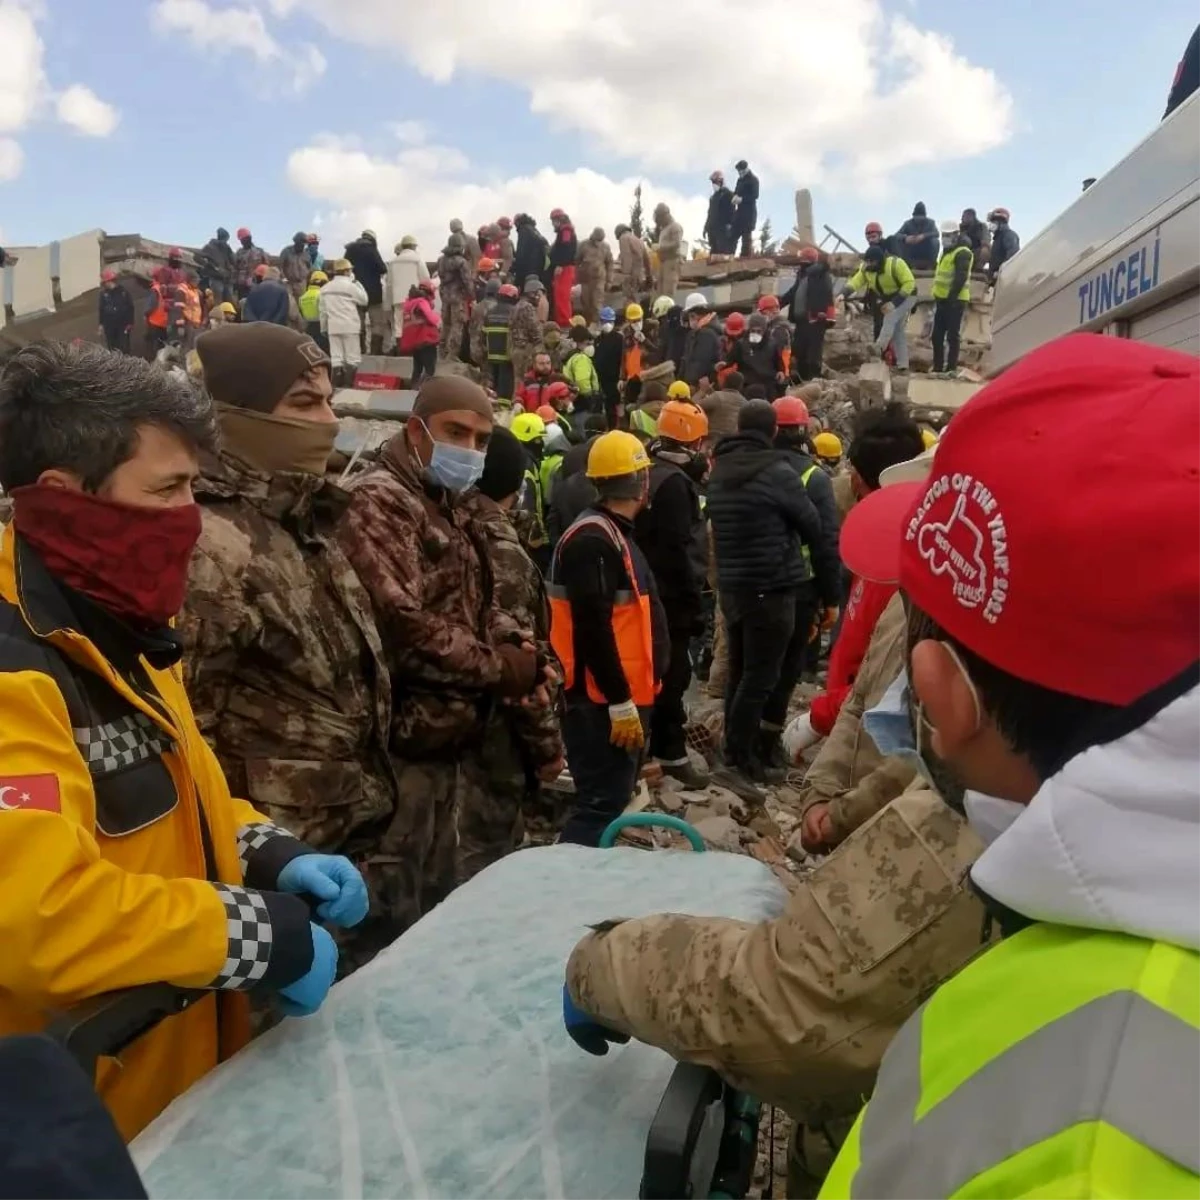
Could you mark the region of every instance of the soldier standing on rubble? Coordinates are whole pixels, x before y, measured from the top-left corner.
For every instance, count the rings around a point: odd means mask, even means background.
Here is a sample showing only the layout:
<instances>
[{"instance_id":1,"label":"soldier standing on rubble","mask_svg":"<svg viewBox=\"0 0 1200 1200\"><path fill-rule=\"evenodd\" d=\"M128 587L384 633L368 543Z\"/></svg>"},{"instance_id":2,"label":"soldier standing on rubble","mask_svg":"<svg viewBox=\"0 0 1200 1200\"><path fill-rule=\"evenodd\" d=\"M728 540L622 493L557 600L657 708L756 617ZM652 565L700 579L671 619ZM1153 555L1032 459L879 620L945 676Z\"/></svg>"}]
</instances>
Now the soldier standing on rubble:
<instances>
[{"instance_id":1,"label":"soldier standing on rubble","mask_svg":"<svg viewBox=\"0 0 1200 1200\"><path fill-rule=\"evenodd\" d=\"M279 257L279 266L283 280L290 289L297 301L304 291L310 274L313 269L308 251L307 234L302 231L294 233L292 243L283 249Z\"/></svg>"},{"instance_id":2,"label":"soldier standing on rubble","mask_svg":"<svg viewBox=\"0 0 1200 1200\"><path fill-rule=\"evenodd\" d=\"M515 384L522 383L542 345L542 321L536 304L545 302L545 286L537 276L531 276L524 285L521 297L513 309L509 328L512 371Z\"/></svg>"},{"instance_id":3,"label":"soldier standing on rubble","mask_svg":"<svg viewBox=\"0 0 1200 1200\"><path fill-rule=\"evenodd\" d=\"M503 279L506 281L515 282L520 286L520 282L511 279L515 255L515 249L512 238L513 220L505 215L496 222L496 227L499 232L497 244Z\"/></svg>"},{"instance_id":4,"label":"soldier standing on rubble","mask_svg":"<svg viewBox=\"0 0 1200 1200\"><path fill-rule=\"evenodd\" d=\"M222 449L193 487L203 515L202 533L191 563L186 606L178 627L185 646L185 674L200 730L215 752L231 788L276 824L323 853L350 856L379 889L371 850L398 803L397 780L387 753L392 689L368 594L332 534L349 498L323 474L336 437L329 358L309 336L264 322L206 332L196 343L207 389L217 406ZM386 924L386 911L376 904L377 918L342 941L347 963L357 967L402 931Z\"/></svg>"},{"instance_id":5,"label":"soldier standing on rubble","mask_svg":"<svg viewBox=\"0 0 1200 1200\"><path fill-rule=\"evenodd\" d=\"M578 278L581 289L581 312L587 323L593 325L598 323L600 310L603 305L605 294L612 285L614 261L611 249L605 240L604 229L596 227L585 242L580 245L578 257Z\"/></svg>"},{"instance_id":6,"label":"soldier standing on rubble","mask_svg":"<svg viewBox=\"0 0 1200 1200\"><path fill-rule=\"evenodd\" d=\"M249 294L258 276L257 267L270 265L266 252L253 243L251 231L243 226L236 232L241 246L234 255L234 280L238 298L243 299Z\"/></svg>"},{"instance_id":7,"label":"soldier standing on rubble","mask_svg":"<svg viewBox=\"0 0 1200 1200\"><path fill-rule=\"evenodd\" d=\"M621 223L613 230L618 241L619 261L625 305L638 302L643 290L649 290L653 285L650 254L646 242L627 225Z\"/></svg>"},{"instance_id":8,"label":"soldier standing on rubble","mask_svg":"<svg viewBox=\"0 0 1200 1200\"><path fill-rule=\"evenodd\" d=\"M669 296L673 303L680 282L683 230L681 224L674 219L668 206L660 202L654 209L655 231L655 247L659 260L658 276L656 289L660 296Z\"/></svg>"},{"instance_id":9,"label":"soldier standing on rubble","mask_svg":"<svg viewBox=\"0 0 1200 1200\"><path fill-rule=\"evenodd\" d=\"M483 388L458 376L440 376L423 382L406 428L385 445L378 464L358 479L339 530L338 542L371 595L392 678L393 708L390 746L399 781L399 804L375 845L371 879L382 892L376 917L395 929L409 926L452 888L455 874L457 767L466 747L480 743L486 713L498 702L521 699L534 691L538 668L535 648L512 620L495 609L487 546L462 495L480 479L493 426L493 409Z\"/></svg>"},{"instance_id":10,"label":"soldier standing on rubble","mask_svg":"<svg viewBox=\"0 0 1200 1200\"><path fill-rule=\"evenodd\" d=\"M442 326L439 357L455 359L460 358L464 331L469 315L469 308L474 292L473 275L465 253L466 241L461 233L451 233L445 249L437 264L442 310Z\"/></svg>"},{"instance_id":11,"label":"soldier standing on rubble","mask_svg":"<svg viewBox=\"0 0 1200 1200\"><path fill-rule=\"evenodd\" d=\"M564 765L562 737L554 697L547 695L548 704L493 705L479 745L470 749L462 761L462 788L458 819L458 855L457 880L460 884L521 844L523 811L541 783L556 780ZM527 469L527 457L521 443L508 429L495 428L489 444L483 473L470 500L477 524L486 541L497 607L523 629L531 631L540 657L549 659L550 619L542 575L523 547L512 518Z\"/></svg>"}]
</instances>

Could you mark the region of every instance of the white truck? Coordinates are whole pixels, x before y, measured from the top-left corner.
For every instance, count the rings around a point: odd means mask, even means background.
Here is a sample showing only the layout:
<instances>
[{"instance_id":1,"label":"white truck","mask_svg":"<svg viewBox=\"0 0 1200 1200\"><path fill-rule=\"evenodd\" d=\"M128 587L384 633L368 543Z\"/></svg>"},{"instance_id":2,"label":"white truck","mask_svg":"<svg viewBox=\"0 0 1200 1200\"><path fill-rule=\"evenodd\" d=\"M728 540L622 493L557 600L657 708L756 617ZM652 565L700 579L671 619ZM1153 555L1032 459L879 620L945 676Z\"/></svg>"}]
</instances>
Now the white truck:
<instances>
[{"instance_id":1,"label":"white truck","mask_svg":"<svg viewBox=\"0 0 1200 1200\"><path fill-rule=\"evenodd\" d=\"M1038 345L1073 331L1091 331L1133 339L1200 355L1200 93L1194 93L1118 164L1083 192L1072 205L1000 269L992 309L992 373L999 373Z\"/></svg>"}]
</instances>

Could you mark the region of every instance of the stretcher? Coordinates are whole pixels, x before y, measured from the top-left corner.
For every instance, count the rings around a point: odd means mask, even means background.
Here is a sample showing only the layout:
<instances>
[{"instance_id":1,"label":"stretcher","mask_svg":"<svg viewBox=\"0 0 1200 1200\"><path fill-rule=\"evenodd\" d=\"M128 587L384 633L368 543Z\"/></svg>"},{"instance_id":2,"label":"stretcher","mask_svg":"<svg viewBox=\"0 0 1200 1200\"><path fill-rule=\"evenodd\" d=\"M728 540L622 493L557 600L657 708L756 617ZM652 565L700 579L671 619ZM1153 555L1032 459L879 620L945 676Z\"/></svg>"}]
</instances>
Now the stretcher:
<instances>
[{"instance_id":1,"label":"stretcher","mask_svg":"<svg viewBox=\"0 0 1200 1200\"><path fill-rule=\"evenodd\" d=\"M781 912L787 893L765 865L741 855L602 850L563 845L525 850L503 859L458 890L367 966L336 986L316 1017L283 1022L176 1100L130 1147L149 1194L157 1200L209 1197L596 1197L744 1195L754 1163L758 1106L706 1069L675 1063L663 1052L632 1040L599 1059L585 1054L567 1036L560 1017L563 969L570 950L591 924L608 918L668 911L761 920ZM78 1057L111 1052L189 1000L167 988L147 990L142 1013L119 1000L101 1004L61 1031Z\"/></svg>"}]
</instances>

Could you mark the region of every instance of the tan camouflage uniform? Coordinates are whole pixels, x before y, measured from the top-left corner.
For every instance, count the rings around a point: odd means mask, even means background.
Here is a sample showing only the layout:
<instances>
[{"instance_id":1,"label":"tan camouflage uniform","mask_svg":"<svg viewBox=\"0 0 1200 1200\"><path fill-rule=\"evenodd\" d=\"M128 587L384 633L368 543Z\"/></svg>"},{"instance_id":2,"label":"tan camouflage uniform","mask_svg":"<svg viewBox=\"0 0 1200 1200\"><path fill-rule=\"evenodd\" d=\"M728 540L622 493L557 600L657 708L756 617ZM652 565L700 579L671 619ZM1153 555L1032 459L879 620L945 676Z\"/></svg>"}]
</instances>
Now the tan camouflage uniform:
<instances>
[{"instance_id":1,"label":"tan camouflage uniform","mask_svg":"<svg viewBox=\"0 0 1200 1200\"><path fill-rule=\"evenodd\" d=\"M535 797L539 787L536 772L562 759L563 747L557 712L557 696L552 696L550 706L498 705L491 714L480 747L469 749L462 762L463 785L460 793L458 881L462 883L521 844L522 812ZM549 644L549 611L542 576L522 546L513 519L492 500L476 493L469 499L478 525L486 539L494 581L496 605L521 628L532 632L540 655L549 660L553 654Z\"/></svg>"},{"instance_id":2,"label":"tan camouflage uniform","mask_svg":"<svg viewBox=\"0 0 1200 1200\"><path fill-rule=\"evenodd\" d=\"M982 904L967 885L966 873L984 847L968 825L924 783L916 783L857 830L796 887L781 917L758 925L727 919L669 915L605 922L576 946L567 966L567 984L575 1003L602 1023L667 1051L672 1057L713 1067L727 1080L765 1102L780 1106L822 1141L837 1141L870 1093L882 1054L901 1025L931 993L984 949L993 935ZM798 1172L792 1196L805 1194Z\"/></svg>"},{"instance_id":3,"label":"tan camouflage uniform","mask_svg":"<svg viewBox=\"0 0 1200 1200\"><path fill-rule=\"evenodd\" d=\"M604 305L605 292L611 286L614 267L612 251L604 239L603 230L597 228L588 239L580 243L577 255L577 279L581 289L580 296L581 312L588 324L598 323L600 309Z\"/></svg>"},{"instance_id":4,"label":"tan camouflage uniform","mask_svg":"<svg viewBox=\"0 0 1200 1200\"><path fill-rule=\"evenodd\" d=\"M467 323L470 305L474 295L474 286L472 269L462 252L452 253L449 247L439 260L437 265L442 309L442 326L439 350L439 357L457 359L460 355L464 327Z\"/></svg>"},{"instance_id":5,"label":"tan camouflage uniform","mask_svg":"<svg viewBox=\"0 0 1200 1200\"><path fill-rule=\"evenodd\" d=\"M507 279L511 278L513 264L515 256L515 248L510 234L504 232L499 239L501 272L502 278ZM519 289L523 285L523 281L515 281Z\"/></svg>"},{"instance_id":6,"label":"tan camouflage uniform","mask_svg":"<svg viewBox=\"0 0 1200 1200\"><path fill-rule=\"evenodd\" d=\"M514 379L518 385L532 366L534 357L542 345L542 325L537 316L536 307L528 298L523 296L514 307L510 323L510 348Z\"/></svg>"},{"instance_id":7,"label":"tan camouflage uniform","mask_svg":"<svg viewBox=\"0 0 1200 1200\"><path fill-rule=\"evenodd\" d=\"M907 620L900 594L895 594L880 616L851 691L844 702L832 730L805 776L804 811L816 803L827 803L836 845L908 787L916 776L916 768L910 761L881 755L862 726L863 713L878 704L903 667L907 635Z\"/></svg>"},{"instance_id":8,"label":"tan camouflage uniform","mask_svg":"<svg viewBox=\"0 0 1200 1200\"><path fill-rule=\"evenodd\" d=\"M187 603L178 625L185 647L185 679L201 731L215 751L234 794L251 800L262 813L318 850L350 855L376 884L371 850L394 813L399 787L386 749L391 715L391 687L369 595L331 535L349 497L322 477L299 473L258 474L227 454L197 482L195 491L203 516L202 534L192 560ZM356 930L346 934L349 964L360 965L383 941L367 948Z\"/></svg>"},{"instance_id":9,"label":"tan camouflage uniform","mask_svg":"<svg viewBox=\"0 0 1200 1200\"><path fill-rule=\"evenodd\" d=\"M658 231L658 238L656 246L659 258L659 266L656 284L658 295L666 295L674 298L679 288L683 234L682 226L667 213L667 221Z\"/></svg>"},{"instance_id":10,"label":"tan camouflage uniform","mask_svg":"<svg viewBox=\"0 0 1200 1200\"><path fill-rule=\"evenodd\" d=\"M515 642L516 624L493 607L491 572L486 544L465 503L423 478L403 432L386 444L378 464L354 480L350 505L338 529L338 541L371 596L392 679L393 705L390 745L400 779L400 801L376 851L394 861L396 885L388 898L396 924L406 927L453 888L457 842L455 809L459 761L465 747L480 743L504 668L495 646L505 639Z\"/></svg>"},{"instance_id":11,"label":"tan camouflage uniform","mask_svg":"<svg viewBox=\"0 0 1200 1200\"><path fill-rule=\"evenodd\" d=\"M650 256L646 243L631 230L627 230L618 238L619 260L625 304L638 302L642 290L651 288L653 282Z\"/></svg>"}]
</instances>

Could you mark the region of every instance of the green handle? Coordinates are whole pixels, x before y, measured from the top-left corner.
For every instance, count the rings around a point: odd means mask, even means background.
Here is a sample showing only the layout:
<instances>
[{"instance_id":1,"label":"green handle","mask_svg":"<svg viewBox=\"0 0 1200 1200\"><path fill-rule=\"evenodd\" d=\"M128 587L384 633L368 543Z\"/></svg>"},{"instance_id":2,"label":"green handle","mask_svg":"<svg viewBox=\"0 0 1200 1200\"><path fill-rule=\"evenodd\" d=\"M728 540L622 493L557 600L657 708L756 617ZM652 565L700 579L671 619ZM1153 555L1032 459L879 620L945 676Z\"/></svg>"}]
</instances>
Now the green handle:
<instances>
[{"instance_id":1,"label":"green handle","mask_svg":"<svg viewBox=\"0 0 1200 1200\"><path fill-rule=\"evenodd\" d=\"M647 827L658 826L673 830L686 837L695 852L704 852L706 848L702 837L694 827L683 819L670 815L643 812L631 814L624 814L611 821L600 838L599 847L603 849L612 848L620 831L627 827Z\"/></svg>"}]
</instances>

